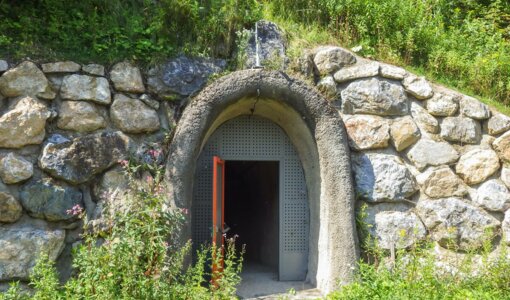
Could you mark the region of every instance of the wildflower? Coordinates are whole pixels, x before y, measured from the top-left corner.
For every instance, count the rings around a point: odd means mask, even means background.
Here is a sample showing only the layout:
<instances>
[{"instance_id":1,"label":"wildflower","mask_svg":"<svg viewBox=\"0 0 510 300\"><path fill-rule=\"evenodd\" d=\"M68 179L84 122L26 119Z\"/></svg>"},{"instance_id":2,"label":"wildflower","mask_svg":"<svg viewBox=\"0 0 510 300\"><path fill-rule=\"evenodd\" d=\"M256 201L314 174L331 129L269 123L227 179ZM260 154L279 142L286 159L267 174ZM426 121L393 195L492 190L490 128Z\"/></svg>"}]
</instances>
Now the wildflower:
<instances>
[{"instance_id":1,"label":"wildflower","mask_svg":"<svg viewBox=\"0 0 510 300\"><path fill-rule=\"evenodd\" d=\"M150 149L149 151L148 149L148 154L154 159L156 159L161 153L161 151L160 150Z\"/></svg>"},{"instance_id":2,"label":"wildflower","mask_svg":"<svg viewBox=\"0 0 510 300\"><path fill-rule=\"evenodd\" d=\"M183 208L182 207L181 212L186 215L187 215L189 211L187 210L189 209Z\"/></svg>"},{"instance_id":3,"label":"wildflower","mask_svg":"<svg viewBox=\"0 0 510 300\"><path fill-rule=\"evenodd\" d=\"M166 248L170 247L169 246L168 242L165 241L161 244Z\"/></svg>"},{"instance_id":4,"label":"wildflower","mask_svg":"<svg viewBox=\"0 0 510 300\"><path fill-rule=\"evenodd\" d=\"M129 164L130 163L126 160L119 160L118 163L123 167L127 167Z\"/></svg>"},{"instance_id":5,"label":"wildflower","mask_svg":"<svg viewBox=\"0 0 510 300\"><path fill-rule=\"evenodd\" d=\"M78 204L76 204L70 209L65 212L69 215L77 216L83 213L83 208Z\"/></svg>"}]
</instances>

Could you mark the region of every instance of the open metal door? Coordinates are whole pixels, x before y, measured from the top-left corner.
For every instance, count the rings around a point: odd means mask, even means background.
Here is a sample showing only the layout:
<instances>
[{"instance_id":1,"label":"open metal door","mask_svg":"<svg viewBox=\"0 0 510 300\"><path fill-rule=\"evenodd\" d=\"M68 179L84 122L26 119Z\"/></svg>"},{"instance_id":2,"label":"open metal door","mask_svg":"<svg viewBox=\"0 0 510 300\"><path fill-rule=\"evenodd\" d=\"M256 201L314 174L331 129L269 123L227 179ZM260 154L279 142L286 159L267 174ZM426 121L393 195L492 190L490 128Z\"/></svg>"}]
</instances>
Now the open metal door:
<instances>
[{"instance_id":1,"label":"open metal door","mask_svg":"<svg viewBox=\"0 0 510 300\"><path fill-rule=\"evenodd\" d=\"M225 186L225 161L217 156L213 156L213 195L212 199L213 215L213 224L212 242L216 249L222 249L224 242L223 229L224 231L224 206L225 194L224 190ZM213 262L213 274L218 274L223 268L223 260L220 260L217 264ZM214 280L214 275L213 276L213 282Z\"/></svg>"}]
</instances>

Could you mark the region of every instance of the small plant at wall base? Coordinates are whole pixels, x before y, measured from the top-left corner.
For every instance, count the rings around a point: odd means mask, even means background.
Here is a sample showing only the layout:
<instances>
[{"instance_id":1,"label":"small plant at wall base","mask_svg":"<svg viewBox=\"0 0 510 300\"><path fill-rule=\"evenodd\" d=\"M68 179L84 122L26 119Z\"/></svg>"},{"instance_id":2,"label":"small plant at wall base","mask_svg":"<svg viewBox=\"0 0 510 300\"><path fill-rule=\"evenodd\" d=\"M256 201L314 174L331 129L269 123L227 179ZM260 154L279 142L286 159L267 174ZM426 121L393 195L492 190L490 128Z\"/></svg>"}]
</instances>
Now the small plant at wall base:
<instances>
[{"instance_id":1,"label":"small plant at wall base","mask_svg":"<svg viewBox=\"0 0 510 300\"><path fill-rule=\"evenodd\" d=\"M362 242L364 258L359 261L353 283L340 287L339 290L328 295L327 299L336 300L354 299L359 300L385 299L390 300L419 299L427 300L436 299L510 299L510 257L507 246L502 244L495 250L489 238L478 250L456 255L455 259L439 260L438 255L445 250L435 243L430 241L415 245L407 249L399 249L393 258L389 252L377 247L376 241L364 230L366 235ZM361 207L357 220L359 225L366 215L365 209ZM488 232L488 237L494 233Z\"/></svg>"},{"instance_id":2,"label":"small plant at wall base","mask_svg":"<svg viewBox=\"0 0 510 300\"><path fill-rule=\"evenodd\" d=\"M187 214L186 210L169 209L165 205L161 181L163 169L157 162L135 165L132 160L120 162L130 177L131 189L125 199L126 205L121 209L117 209L114 215L102 217L110 219L106 222L106 234L100 234L86 219L82 243L74 249L73 258L74 275L63 285L59 283L54 263L42 256L33 270L29 285L33 290L33 294L23 293L18 284L14 284L8 292L0 296L0 300L29 299L178 299L228 299L235 298L236 285L240 282L240 274L242 263L242 254L236 252L233 238L227 241L226 246L219 249L204 246L197 254L197 262L189 267L186 263L191 247L191 241L182 242L180 233ZM211 277L207 270L207 265L212 265L211 257L224 260L224 267L220 279L213 285L209 284L207 279ZM68 212L86 218L85 213L77 207ZM149 154L155 159L158 155L154 150L149 150Z\"/></svg>"}]
</instances>

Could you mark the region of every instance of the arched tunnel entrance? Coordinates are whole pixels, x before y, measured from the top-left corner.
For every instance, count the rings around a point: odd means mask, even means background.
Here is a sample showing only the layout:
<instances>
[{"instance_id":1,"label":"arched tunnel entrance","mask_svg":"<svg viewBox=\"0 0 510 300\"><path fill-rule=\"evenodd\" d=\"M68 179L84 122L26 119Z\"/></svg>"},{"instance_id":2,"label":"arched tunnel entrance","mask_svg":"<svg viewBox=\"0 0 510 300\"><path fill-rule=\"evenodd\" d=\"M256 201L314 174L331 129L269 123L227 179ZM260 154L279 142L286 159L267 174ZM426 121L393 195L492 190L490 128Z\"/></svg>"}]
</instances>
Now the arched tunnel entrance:
<instances>
[{"instance_id":1,"label":"arched tunnel entrance","mask_svg":"<svg viewBox=\"0 0 510 300\"><path fill-rule=\"evenodd\" d=\"M187 208L192 212L184 231L185 239L194 238L194 242L209 240L211 211L206 202L211 200L199 197L211 193L212 179L200 179L200 172L212 173L210 159L217 152L231 172L240 172L245 167L263 170L238 176L252 177L251 186L247 186L250 180L236 187L233 178L229 179L233 185L229 193L234 194L266 185L259 195L267 200L252 199L253 195L235 195L251 203L267 203L268 210L257 211L246 204L226 208L241 215L248 210L259 220L269 226L261 226L260 232L254 233L238 228L243 235L254 235L245 241L254 245L249 260L274 268L277 263L279 280L292 273L326 293L354 278L352 267L356 264L359 254L354 212L354 194L347 137L341 118L320 94L305 84L283 73L260 70L245 70L232 73L219 79L194 97L183 113L169 149L169 157L166 168L166 178L169 189L169 205L176 207ZM230 124L234 127L231 132L238 134L235 138L212 142ZM278 243L278 263L275 258L264 261L265 251L274 253ZM269 166L271 161L278 164L278 182L269 180L276 171L276 165ZM269 225L278 214L278 238L274 238L275 224ZM262 131L251 127L251 123L267 128ZM267 249L257 248L259 243L266 243ZM235 228L237 220L227 220ZM239 126L247 126L241 133ZM275 188L279 193L276 201ZM280 154L275 154L276 149L280 149ZM292 179L299 184L286 181ZM238 138L245 135L245 141ZM291 170L301 170L293 174Z\"/></svg>"}]
</instances>

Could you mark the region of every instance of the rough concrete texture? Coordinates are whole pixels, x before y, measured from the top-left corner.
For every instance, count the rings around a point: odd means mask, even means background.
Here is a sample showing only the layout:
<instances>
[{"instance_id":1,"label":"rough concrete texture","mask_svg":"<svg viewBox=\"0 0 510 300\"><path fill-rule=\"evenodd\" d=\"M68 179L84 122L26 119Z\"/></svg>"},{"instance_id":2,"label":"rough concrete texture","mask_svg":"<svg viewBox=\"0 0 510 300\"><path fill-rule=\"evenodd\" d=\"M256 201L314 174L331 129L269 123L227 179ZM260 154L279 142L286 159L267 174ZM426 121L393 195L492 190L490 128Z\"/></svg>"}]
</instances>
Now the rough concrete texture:
<instances>
[{"instance_id":1,"label":"rough concrete texture","mask_svg":"<svg viewBox=\"0 0 510 300\"><path fill-rule=\"evenodd\" d=\"M192 180L194 172L195 162L198 157L207 132L223 110L235 105L242 98L258 96L269 99L296 112L302 118L298 123L305 123L315 140L319 171L320 175L307 168L308 164L304 162L305 175L308 183L310 176L315 175L316 184L320 184L320 197L313 198L314 192L310 193L310 233L314 235L310 243L309 266L308 279L322 291L327 292L335 288L339 282L349 282L353 277L353 271L349 266L354 265L359 256L357 237L354 219L354 190L350 172L349 153L346 133L341 120L338 115L317 92L309 88L305 84L282 73L259 70L246 70L232 73L220 79L202 91L184 111L169 150L169 158L166 169L166 179L170 187L170 201L175 205L188 208L191 206L192 192ZM278 124L287 132L291 132L293 124ZM292 141L300 137L289 135ZM269 114L268 119L278 119ZM298 148L298 153L302 154L303 150Z\"/></svg>"}]
</instances>

